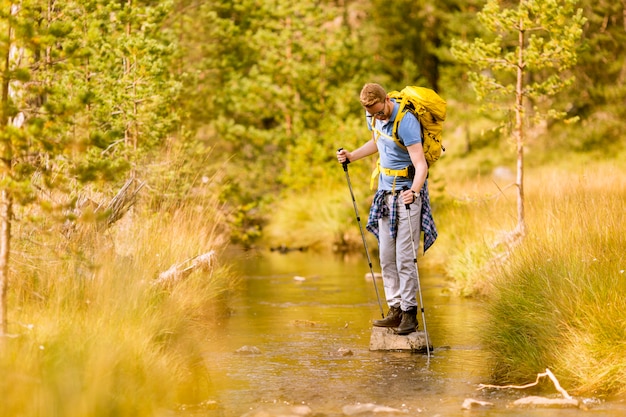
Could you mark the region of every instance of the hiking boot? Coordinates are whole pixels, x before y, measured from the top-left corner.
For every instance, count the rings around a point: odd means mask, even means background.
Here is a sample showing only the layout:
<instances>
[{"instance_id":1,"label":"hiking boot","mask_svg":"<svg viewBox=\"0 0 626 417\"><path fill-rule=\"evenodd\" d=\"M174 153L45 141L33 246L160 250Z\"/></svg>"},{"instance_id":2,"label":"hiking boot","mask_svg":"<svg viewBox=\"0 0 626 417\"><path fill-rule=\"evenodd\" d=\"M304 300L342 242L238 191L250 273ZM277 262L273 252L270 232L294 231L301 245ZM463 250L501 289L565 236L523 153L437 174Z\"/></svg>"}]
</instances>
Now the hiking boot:
<instances>
[{"instance_id":1,"label":"hiking boot","mask_svg":"<svg viewBox=\"0 0 626 417\"><path fill-rule=\"evenodd\" d=\"M401 316L402 310L398 307L390 307L387 315L384 319L374 320L373 325L377 327L396 327L400 325L401 321Z\"/></svg>"},{"instance_id":2,"label":"hiking boot","mask_svg":"<svg viewBox=\"0 0 626 417\"><path fill-rule=\"evenodd\" d=\"M401 311L401 321L399 325L395 330L396 334L401 335L407 335L411 333L416 331L418 326L417 315L417 307L412 307L407 311Z\"/></svg>"}]
</instances>

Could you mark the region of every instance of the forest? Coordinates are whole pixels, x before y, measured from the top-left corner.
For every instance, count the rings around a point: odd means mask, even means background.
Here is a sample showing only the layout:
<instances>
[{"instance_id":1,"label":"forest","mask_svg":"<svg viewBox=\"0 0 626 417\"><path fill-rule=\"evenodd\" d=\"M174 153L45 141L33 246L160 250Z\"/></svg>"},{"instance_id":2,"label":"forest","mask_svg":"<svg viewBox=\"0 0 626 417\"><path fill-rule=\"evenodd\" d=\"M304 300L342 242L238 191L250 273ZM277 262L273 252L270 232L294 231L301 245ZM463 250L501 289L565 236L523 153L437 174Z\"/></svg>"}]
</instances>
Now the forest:
<instances>
[{"instance_id":1,"label":"forest","mask_svg":"<svg viewBox=\"0 0 626 417\"><path fill-rule=\"evenodd\" d=\"M443 155L428 173L436 220L442 237L425 261L443 270L457 294L501 300L508 292L539 294L543 303L575 296L544 284L554 276L585 276L571 290L584 299L595 293L607 298L611 311L589 312L591 324L579 315L567 324L573 347L558 358L552 349L564 340L552 338L551 325L561 328L563 318L556 311L540 325L508 321L512 308L527 309L534 301L490 305L494 320L488 332L507 381L529 378L549 358L562 378L581 390L623 394L626 357L618 349L624 342L624 221L619 215L626 200L626 129L626 2L603 0L398 0L391 3L380 0L79 0L2 0L0 8L0 48L2 75L0 134L0 320L4 354L0 367L8 376L16 372L11 356L33 356L31 338L45 340L60 350L104 323L89 311L107 312L113 322L140 323L148 311L174 308L180 315L167 315L168 327L181 330L169 336L159 333L164 323L152 317L137 336L159 341L141 366L153 369L162 345L191 356L171 354L169 366L180 370L175 384L193 384L199 371L188 362L199 353L195 331L184 331L206 315L206 306L220 303L233 284L226 259L211 267L212 283L189 281L184 289L146 292L140 284L184 260L232 245L248 250L281 247L352 253L363 249L342 167L334 157L338 148L355 149L368 137L358 94L363 84L374 81L393 91L413 84L434 89L447 101ZM350 165L350 177L364 214L372 194L368 188L374 161ZM3 397L17 397L4 411L37 414L19 402L36 384L16 388L7 378L0 386ZM583 322L605 336L602 359L581 361L598 353L598 345L573 343ZM31 373L53 376L63 358L44 363L28 360ZM537 336L539 346L510 345L519 325ZM141 388L150 398L175 401L155 383ZM525 240L511 249L502 233L521 228ZM42 324L34 334L25 323L53 321L70 316L60 330ZM142 409L123 398L117 406L127 414L151 415ZM105 327L99 330L117 344L120 331ZM122 296L142 300L120 308L115 299ZM98 354L81 353L85 370ZM139 347L130 345L124 353L133 359ZM199 290L211 293L204 300L194 299ZM559 311L576 310L576 305L561 306ZM113 363L125 365L123 359L107 358ZM528 350L546 353L524 357ZM483 279L486 273L504 281ZM588 363L582 370L568 365Z\"/></svg>"}]
</instances>

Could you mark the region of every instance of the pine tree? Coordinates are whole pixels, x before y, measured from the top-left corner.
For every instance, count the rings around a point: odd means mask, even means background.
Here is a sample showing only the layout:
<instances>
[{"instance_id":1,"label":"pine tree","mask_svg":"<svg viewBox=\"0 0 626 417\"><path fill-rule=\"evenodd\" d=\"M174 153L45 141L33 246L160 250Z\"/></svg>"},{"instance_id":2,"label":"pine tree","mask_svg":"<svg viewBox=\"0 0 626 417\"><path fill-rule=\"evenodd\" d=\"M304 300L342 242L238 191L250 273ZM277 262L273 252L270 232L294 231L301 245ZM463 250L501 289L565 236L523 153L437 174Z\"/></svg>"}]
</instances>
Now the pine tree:
<instances>
[{"instance_id":1,"label":"pine tree","mask_svg":"<svg viewBox=\"0 0 626 417\"><path fill-rule=\"evenodd\" d=\"M573 77L566 71L577 63L577 53L585 20L576 0L521 0L515 4L498 0L488 0L478 17L480 21L493 35L492 40L476 39L472 42L460 41L453 42L453 52L460 63L471 65L469 78L479 99L489 99L500 104L514 116L512 132L516 147L517 171L516 185L517 189L517 225L512 235L514 239L525 236L527 231L524 206L524 158L525 128L529 120L529 103L545 102L546 98L554 95L572 82ZM565 113L552 109L541 109L536 105L532 110L536 118L562 118Z\"/></svg>"},{"instance_id":2,"label":"pine tree","mask_svg":"<svg viewBox=\"0 0 626 417\"><path fill-rule=\"evenodd\" d=\"M2 79L2 106L0 120L0 151L2 155L0 178L0 309L1 333L6 332L7 320L6 296L9 280L9 258L12 236L13 211L31 205L41 212L58 215L63 208L71 208L76 201L70 197L88 182L99 181L102 188L111 188L130 171L146 175L145 157L161 145L176 126L179 114L175 107L179 85L170 73L176 45L163 25L171 12L172 2L133 1L111 2L104 0L22 0L18 2L5 1L0 4L0 48ZM53 194L65 196L55 202L49 197Z\"/></svg>"}]
</instances>

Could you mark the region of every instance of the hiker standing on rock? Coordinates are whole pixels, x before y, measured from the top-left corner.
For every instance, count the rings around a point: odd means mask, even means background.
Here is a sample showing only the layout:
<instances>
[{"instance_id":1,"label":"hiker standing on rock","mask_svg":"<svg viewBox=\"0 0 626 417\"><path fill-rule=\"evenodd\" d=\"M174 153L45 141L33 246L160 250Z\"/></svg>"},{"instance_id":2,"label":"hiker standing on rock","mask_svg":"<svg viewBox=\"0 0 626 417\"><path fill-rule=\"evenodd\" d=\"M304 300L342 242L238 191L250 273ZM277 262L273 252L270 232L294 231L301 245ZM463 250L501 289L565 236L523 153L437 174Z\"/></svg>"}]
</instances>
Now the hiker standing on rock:
<instances>
[{"instance_id":1,"label":"hiker standing on rock","mask_svg":"<svg viewBox=\"0 0 626 417\"><path fill-rule=\"evenodd\" d=\"M424 251L436 240L437 234L431 211L427 185L428 165L424 155L421 124L413 113L408 111L402 116L399 101L389 97L383 87L374 83L367 83L361 90L360 101L366 112L367 125L371 133L371 139L356 150L348 151L341 149L337 152L337 158L340 163L353 162L378 152L379 158L376 169L372 176L372 180L378 179L378 187L372 203L366 228L377 236L385 295L389 309L386 318L372 321L374 326L395 328L397 334L404 335L414 332L418 328L416 292L418 288L418 275L409 224L409 214L413 232L419 241L420 232L424 231ZM394 127L397 118L400 122Z\"/></svg>"}]
</instances>

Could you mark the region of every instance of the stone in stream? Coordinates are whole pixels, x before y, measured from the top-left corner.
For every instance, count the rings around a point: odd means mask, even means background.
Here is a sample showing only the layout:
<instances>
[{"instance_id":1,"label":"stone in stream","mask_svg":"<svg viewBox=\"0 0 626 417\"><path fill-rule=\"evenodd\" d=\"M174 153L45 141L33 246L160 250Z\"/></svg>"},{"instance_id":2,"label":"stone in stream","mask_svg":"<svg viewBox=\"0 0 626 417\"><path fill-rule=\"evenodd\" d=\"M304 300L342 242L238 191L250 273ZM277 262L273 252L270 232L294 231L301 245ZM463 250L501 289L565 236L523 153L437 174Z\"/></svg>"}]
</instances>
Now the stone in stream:
<instances>
[{"instance_id":1,"label":"stone in stream","mask_svg":"<svg viewBox=\"0 0 626 417\"><path fill-rule=\"evenodd\" d=\"M426 333L423 331L418 331L405 335L397 335L392 328L378 327L372 327L370 342L370 350L374 351L383 350L391 351L402 350L406 350L414 352L426 351ZM432 351L432 344L430 343L430 348Z\"/></svg>"},{"instance_id":2,"label":"stone in stream","mask_svg":"<svg viewBox=\"0 0 626 417\"><path fill-rule=\"evenodd\" d=\"M403 413L403 410L375 404L371 403L367 403L365 404L347 405L342 408L343 414L349 416L365 414L370 415L373 413L381 413L379 414L391 413L395 414L399 413Z\"/></svg>"},{"instance_id":3,"label":"stone in stream","mask_svg":"<svg viewBox=\"0 0 626 417\"><path fill-rule=\"evenodd\" d=\"M312 415L312 410L308 406L304 405L297 406L288 406L262 407L244 414L240 417L304 417Z\"/></svg>"},{"instance_id":4,"label":"stone in stream","mask_svg":"<svg viewBox=\"0 0 626 417\"><path fill-rule=\"evenodd\" d=\"M463 403L461 408L464 410L469 410L481 408L490 408L494 406L494 404L490 402L483 401L470 398L466 398Z\"/></svg>"},{"instance_id":5,"label":"stone in stream","mask_svg":"<svg viewBox=\"0 0 626 417\"><path fill-rule=\"evenodd\" d=\"M579 407L579 400L572 398L550 398L535 396L531 396L527 397L521 398L512 403L512 406L515 407L552 408L558 408Z\"/></svg>"},{"instance_id":6,"label":"stone in stream","mask_svg":"<svg viewBox=\"0 0 626 417\"><path fill-rule=\"evenodd\" d=\"M235 351L235 353L240 354L253 355L257 355L262 353L260 349L258 347L245 345Z\"/></svg>"}]
</instances>

